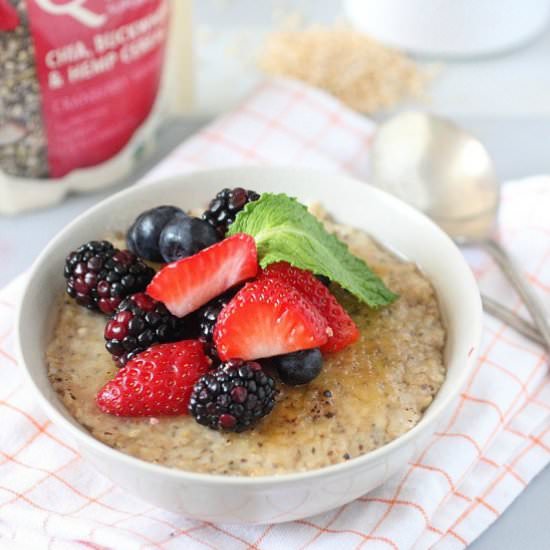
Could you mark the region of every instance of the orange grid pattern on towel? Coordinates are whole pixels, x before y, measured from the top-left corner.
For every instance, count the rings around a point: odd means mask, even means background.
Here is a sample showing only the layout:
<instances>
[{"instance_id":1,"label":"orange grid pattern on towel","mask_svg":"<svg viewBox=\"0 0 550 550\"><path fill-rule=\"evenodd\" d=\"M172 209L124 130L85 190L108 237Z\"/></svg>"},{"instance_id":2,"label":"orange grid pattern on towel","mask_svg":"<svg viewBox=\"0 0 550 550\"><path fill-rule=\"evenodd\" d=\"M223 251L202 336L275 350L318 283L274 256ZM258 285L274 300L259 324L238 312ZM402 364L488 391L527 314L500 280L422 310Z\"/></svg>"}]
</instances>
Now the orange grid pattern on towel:
<instances>
[{"instance_id":1,"label":"orange grid pattern on towel","mask_svg":"<svg viewBox=\"0 0 550 550\"><path fill-rule=\"evenodd\" d=\"M0 292L0 435L0 538L11 548L53 549L147 549L208 548L269 550L318 548L443 549L464 548L495 520L550 459L550 379L547 373L547 359L540 349L491 317L485 316L485 329L479 360L449 420L405 469L377 490L345 506L322 515L286 524L249 527L229 526L191 520L148 505L115 486L91 468L54 425L41 413L24 383L13 352L15 306L22 283L21 278ZM289 81L266 82L232 112L216 121L177 149L148 176L149 181L202 167L238 164L299 164L328 170L347 171L364 178L368 168L368 149L375 125L320 92ZM550 207L550 178L537 178L504 186L500 236L507 247L522 264L542 301L550 308L550 224L546 214ZM471 250L466 255L483 290L524 316L526 312L490 259Z\"/></svg>"}]
</instances>

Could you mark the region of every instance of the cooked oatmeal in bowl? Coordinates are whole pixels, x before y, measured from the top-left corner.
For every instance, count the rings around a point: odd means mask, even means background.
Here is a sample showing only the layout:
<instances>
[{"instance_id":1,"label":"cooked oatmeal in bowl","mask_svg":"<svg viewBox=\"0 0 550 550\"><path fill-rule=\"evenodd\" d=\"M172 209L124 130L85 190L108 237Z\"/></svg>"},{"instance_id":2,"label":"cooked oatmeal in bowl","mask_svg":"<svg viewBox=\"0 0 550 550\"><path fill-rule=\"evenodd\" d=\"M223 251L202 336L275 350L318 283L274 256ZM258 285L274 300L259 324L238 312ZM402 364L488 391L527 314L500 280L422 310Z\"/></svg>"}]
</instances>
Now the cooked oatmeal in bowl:
<instances>
[{"instance_id":1,"label":"cooked oatmeal in bowl","mask_svg":"<svg viewBox=\"0 0 550 550\"><path fill-rule=\"evenodd\" d=\"M281 384L276 407L255 429L241 433L222 432L205 429L190 416L122 418L103 413L97 406L95 396L102 386L116 374L117 368L105 347L103 336L105 321L103 317L79 307L69 296L60 299L54 336L46 350L50 380L70 413L95 437L117 449L148 461L195 472L246 475L265 475L306 471L341 462L376 449L407 431L417 423L439 389L445 377L443 354L445 332L432 285L413 263L402 260L375 242L363 231L331 223L326 219L328 227L376 272L382 276L388 287L399 294L399 299L385 309L373 310L336 285L330 289L361 331L358 340L344 349L325 356L321 373L310 383L298 386ZM119 237L112 242L123 247L125 242ZM316 213L325 216L321 209L315 208Z\"/></svg>"},{"instance_id":2,"label":"cooked oatmeal in bowl","mask_svg":"<svg viewBox=\"0 0 550 550\"><path fill-rule=\"evenodd\" d=\"M432 431L458 389L475 355L478 322L478 296L462 259L444 235L420 215L386 195L340 176L314 174L317 182L338 180L340 198L325 186L311 187L291 170L242 169L187 175L187 185L159 184L157 197L152 187L130 190L108 201L65 230L65 238L56 240L47 275L51 289L42 331L44 372L30 372L57 418L63 418L90 459L122 485L164 507L202 518L222 517L226 521L284 521L328 509L361 495L389 476ZM200 504L235 488L251 502L245 518L218 500L207 510ZM281 489L304 503L273 514L272 500ZM363 210L341 206L346 194L361 197ZM351 476L358 480L341 492L329 486ZM111 209L121 215L107 227L101 221ZM184 504L174 487L180 486L187 497ZM400 216L398 224L390 224L385 216ZM306 212L300 201L311 204Z\"/></svg>"}]
</instances>

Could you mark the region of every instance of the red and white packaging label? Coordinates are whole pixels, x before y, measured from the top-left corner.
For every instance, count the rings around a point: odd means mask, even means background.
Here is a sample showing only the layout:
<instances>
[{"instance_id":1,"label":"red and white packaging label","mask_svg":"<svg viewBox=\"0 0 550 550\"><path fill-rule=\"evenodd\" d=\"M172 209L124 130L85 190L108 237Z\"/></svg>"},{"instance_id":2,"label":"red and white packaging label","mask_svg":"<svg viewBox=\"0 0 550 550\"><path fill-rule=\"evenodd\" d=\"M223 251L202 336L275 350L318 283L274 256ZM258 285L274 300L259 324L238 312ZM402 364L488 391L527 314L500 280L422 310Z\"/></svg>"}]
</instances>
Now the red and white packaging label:
<instances>
[{"instance_id":1,"label":"red and white packaging label","mask_svg":"<svg viewBox=\"0 0 550 550\"><path fill-rule=\"evenodd\" d=\"M41 91L43 116L47 141L50 177L61 177L77 168L96 165L114 156L123 148L150 113L158 93L162 72L168 29L169 6L167 0L27 0L28 17L35 48L35 60Z\"/></svg>"}]
</instances>

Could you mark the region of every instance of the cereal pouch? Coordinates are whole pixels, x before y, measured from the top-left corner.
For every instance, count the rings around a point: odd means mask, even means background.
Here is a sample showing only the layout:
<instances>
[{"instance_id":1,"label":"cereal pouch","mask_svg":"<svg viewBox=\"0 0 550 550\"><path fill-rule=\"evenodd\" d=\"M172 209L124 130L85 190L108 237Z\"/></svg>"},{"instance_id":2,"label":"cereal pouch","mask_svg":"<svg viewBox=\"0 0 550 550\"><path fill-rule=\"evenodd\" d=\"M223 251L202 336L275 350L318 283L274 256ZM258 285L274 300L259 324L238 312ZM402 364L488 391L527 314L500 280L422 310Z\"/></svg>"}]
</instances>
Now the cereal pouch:
<instances>
[{"instance_id":1,"label":"cereal pouch","mask_svg":"<svg viewBox=\"0 0 550 550\"><path fill-rule=\"evenodd\" d=\"M189 98L191 85L190 58L191 52L189 0L39 0L0 0L0 212L5 213L57 202L70 190L83 191L104 186L119 179L132 169L140 153L150 148L156 128L162 119L183 106ZM171 22L179 31L170 33ZM169 62L173 70L165 68Z\"/></svg>"}]
</instances>

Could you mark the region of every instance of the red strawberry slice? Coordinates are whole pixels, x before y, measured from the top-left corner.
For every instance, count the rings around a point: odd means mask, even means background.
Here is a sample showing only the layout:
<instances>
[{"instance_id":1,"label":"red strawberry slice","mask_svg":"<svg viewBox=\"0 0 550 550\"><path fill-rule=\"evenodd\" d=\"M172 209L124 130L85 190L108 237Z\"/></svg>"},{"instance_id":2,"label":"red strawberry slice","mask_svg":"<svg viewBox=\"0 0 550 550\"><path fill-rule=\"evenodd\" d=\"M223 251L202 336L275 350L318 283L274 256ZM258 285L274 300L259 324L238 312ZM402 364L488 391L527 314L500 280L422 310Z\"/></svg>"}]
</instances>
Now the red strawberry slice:
<instances>
[{"instance_id":1,"label":"red strawberry slice","mask_svg":"<svg viewBox=\"0 0 550 550\"><path fill-rule=\"evenodd\" d=\"M177 317L182 317L197 309L235 285L256 275L258 269L256 245L252 236L245 234L236 234L193 255L169 264L159 271L148 286L146 291L149 296L164 303L170 312Z\"/></svg>"},{"instance_id":2,"label":"red strawberry slice","mask_svg":"<svg viewBox=\"0 0 550 550\"><path fill-rule=\"evenodd\" d=\"M14 6L12 6L8 0L0 0L0 31L11 31L18 27L20 21L18 13Z\"/></svg>"},{"instance_id":3,"label":"red strawberry slice","mask_svg":"<svg viewBox=\"0 0 550 550\"><path fill-rule=\"evenodd\" d=\"M186 414L190 397L194 386L198 379L209 370L211 361L204 353L203 344L197 340L186 340L175 343L163 344L154 346L132 358L117 374L115 378L107 383L97 395L96 402L103 412L119 416L131 417Z\"/></svg>"},{"instance_id":4,"label":"red strawberry slice","mask_svg":"<svg viewBox=\"0 0 550 550\"><path fill-rule=\"evenodd\" d=\"M271 263L263 272L262 277L280 280L293 286L306 297L325 318L332 333L325 344L320 348L323 353L338 351L357 340L359 336L359 330L352 319L331 293L311 272L297 268L286 262Z\"/></svg>"},{"instance_id":5,"label":"red strawberry slice","mask_svg":"<svg viewBox=\"0 0 550 550\"><path fill-rule=\"evenodd\" d=\"M246 360L268 357L321 346L327 342L327 323L323 317L301 293L291 286L281 281L264 278L248 284L236 294L220 313L214 331L214 341L219 357L224 361L234 358Z\"/></svg>"}]
</instances>

